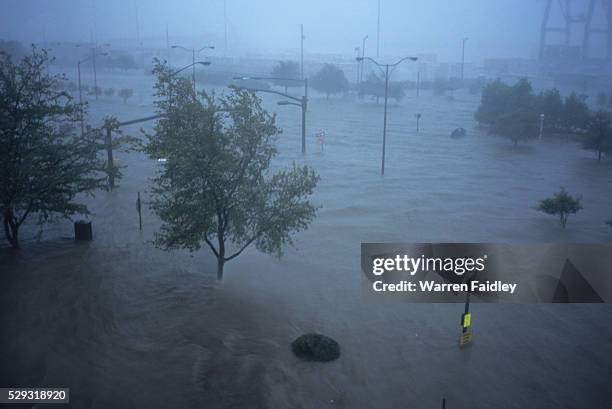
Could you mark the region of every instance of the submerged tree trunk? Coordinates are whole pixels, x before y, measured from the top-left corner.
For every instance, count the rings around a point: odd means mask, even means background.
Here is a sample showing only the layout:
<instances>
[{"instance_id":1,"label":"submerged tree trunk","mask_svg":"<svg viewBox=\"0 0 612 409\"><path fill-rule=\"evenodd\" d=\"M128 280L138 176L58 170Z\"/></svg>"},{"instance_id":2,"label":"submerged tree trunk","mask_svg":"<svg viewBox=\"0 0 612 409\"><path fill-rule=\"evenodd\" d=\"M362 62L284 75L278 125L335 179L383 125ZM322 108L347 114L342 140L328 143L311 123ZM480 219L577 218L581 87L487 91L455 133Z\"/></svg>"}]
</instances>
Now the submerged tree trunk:
<instances>
[{"instance_id":1,"label":"submerged tree trunk","mask_svg":"<svg viewBox=\"0 0 612 409\"><path fill-rule=\"evenodd\" d=\"M5 233L5 237L10 244L12 248L17 249L19 248L19 242L18 238L19 224L14 221L12 212L10 210L6 210L3 216L3 221Z\"/></svg>"},{"instance_id":2,"label":"submerged tree trunk","mask_svg":"<svg viewBox=\"0 0 612 409\"><path fill-rule=\"evenodd\" d=\"M562 213L560 214L561 224L563 228L565 228L567 223L568 215L564 213Z\"/></svg>"},{"instance_id":3,"label":"submerged tree trunk","mask_svg":"<svg viewBox=\"0 0 612 409\"><path fill-rule=\"evenodd\" d=\"M600 149L598 152L598 162L601 162L602 152Z\"/></svg>"},{"instance_id":4,"label":"submerged tree trunk","mask_svg":"<svg viewBox=\"0 0 612 409\"><path fill-rule=\"evenodd\" d=\"M216 260L218 261L217 266L217 279L220 281L222 281L223 277L223 273L225 261L222 257L220 257Z\"/></svg>"},{"instance_id":5,"label":"submerged tree trunk","mask_svg":"<svg viewBox=\"0 0 612 409\"><path fill-rule=\"evenodd\" d=\"M223 231L221 227L219 227L218 232L218 243L217 266L217 278L220 282L223 277L223 272L225 261L225 247Z\"/></svg>"}]
</instances>

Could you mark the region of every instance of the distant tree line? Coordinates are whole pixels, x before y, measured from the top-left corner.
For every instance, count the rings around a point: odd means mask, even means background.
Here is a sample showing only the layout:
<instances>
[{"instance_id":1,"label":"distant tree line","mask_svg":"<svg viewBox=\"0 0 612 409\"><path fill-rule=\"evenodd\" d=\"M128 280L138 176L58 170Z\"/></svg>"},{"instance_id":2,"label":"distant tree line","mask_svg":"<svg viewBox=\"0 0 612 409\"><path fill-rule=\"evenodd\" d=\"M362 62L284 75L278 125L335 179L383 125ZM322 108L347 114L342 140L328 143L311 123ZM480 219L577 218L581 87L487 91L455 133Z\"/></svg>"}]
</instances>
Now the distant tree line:
<instances>
[{"instance_id":1,"label":"distant tree line","mask_svg":"<svg viewBox=\"0 0 612 409\"><path fill-rule=\"evenodd\" d=\"M522 79L510 86L498 79L486 85L482 91L481 102L475 114L475 118L480 124L488 126L491 133L506 137L517 143L522 140L532 139L538 136L540 129L541 114L544 114L543 135L552 136L568 135L577 138L582 144L584 148L596 152L599 160L605 155L612 154L612 118L609 112L591 112L586 102L586 97L573 93L564 98L557 89L543 91L538 94L534 93L530 82L526 79Z\"/></svg>"}]
</instances>

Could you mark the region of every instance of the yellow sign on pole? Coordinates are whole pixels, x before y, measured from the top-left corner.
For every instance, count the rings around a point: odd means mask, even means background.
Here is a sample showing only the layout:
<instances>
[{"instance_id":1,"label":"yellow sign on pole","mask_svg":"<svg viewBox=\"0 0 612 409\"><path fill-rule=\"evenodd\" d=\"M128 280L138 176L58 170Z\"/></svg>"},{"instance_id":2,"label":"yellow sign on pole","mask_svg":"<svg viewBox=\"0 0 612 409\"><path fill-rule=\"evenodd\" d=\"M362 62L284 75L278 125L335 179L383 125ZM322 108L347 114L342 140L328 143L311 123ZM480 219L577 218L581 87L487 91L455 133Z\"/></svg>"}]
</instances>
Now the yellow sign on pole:
<instances>
[{"instance_id":1,"label":"yellow sign on pole","mask_svg":"<svg viewBox=\"0 0 612 409\"><path fill-rule=\"evenodd\" d=\"M471 343L473 338L473 333L468 331L469 332L462 333L460 337L459 342L460 347L466 346L467 345Z\"/></svg>"}]
</instances>

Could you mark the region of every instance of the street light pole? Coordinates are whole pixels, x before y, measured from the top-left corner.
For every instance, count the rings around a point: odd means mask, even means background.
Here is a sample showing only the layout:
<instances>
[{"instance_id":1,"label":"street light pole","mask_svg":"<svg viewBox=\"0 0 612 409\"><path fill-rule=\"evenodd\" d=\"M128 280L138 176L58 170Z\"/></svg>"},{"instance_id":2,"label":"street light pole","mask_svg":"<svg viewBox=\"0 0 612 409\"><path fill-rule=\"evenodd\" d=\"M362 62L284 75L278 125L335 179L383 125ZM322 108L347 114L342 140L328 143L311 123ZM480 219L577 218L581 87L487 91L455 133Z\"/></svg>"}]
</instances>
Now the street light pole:
<instances>
[{"instance_id":1,"label":"street light pole","mask_svg":"<svg viewBox=\"0 0 612 409\"><path fill-rule=\"evenodd\" d=\"M363 62L364 59L368 59L375 64L382 70L382 66L384 69L383 73L385 76L385 94L384 107L383 130L382 152L381 175L384 176L385 168L386 142L387 115L388 95L388 87L389 77L392 72L399 64L406 60L417 61L418 57L405 57L393 64L380 64L375 60L369 57L361 57L356 60ZM389 71L390 66L392 69L391 73Z\"/></svg>"},{"instance_id":2,"label":"street light pole","mask_svg":"<svg viewBox=\"0 0 612 409\"><path fill-rule=\"evenodd\" d=\"M381 2L382 1L378 0L377 27L377 40L376 57L379 58L380 44L380 16L381 6Z\"/></svg>"},{"instance_id":3,"label":"street light pole","mask_svg":"<svg viewBox=\"0 0 612 409\"><path fill-rule=\"evenodd\" d=\"M199 53L206 49L215 49L215 47L213 46L206 46L199 48L201 49L196 49L195 47L190 49L179 45L172 45L171 48L176 49L180 49L191 52L192 54L192 62L191 66L193 67L192 72L192 84L194 93L196 92L196 88L195 67L196 63L195 58L196 53Z\"/></svg>"},{"instance_id":4,"label":"street light pole","mask_svg":"<svg viewBox=\"0 0 612 409\"><path fill-rule=\"evenodd\" d=\"M366 40L368 39L368 35L367 35L363 37L362 42L362 49L361 47L362 52L361 59L360 78L360 84L363 80L364 62L365 56L365 48Z\"/></svg>"},{"instance_id":5,"label":"street light pole","mask_svg":"<svg viewBox=\"0 0 612 409\"><path fill-rule=\"evenodd\" d=\"M301 74L300 78L303 79L304 79L304 70L303 51L304 41L303 24L300 25L301 31L301 37L300 35L301 43L300 53L301 69Z\"/></svg>"},{"instance_id":6,"label":"street light pole","mask_svg":"<svg viewBox=\"0 0 612 409\"><path fill-rule=\"evenodd\" d=\"M84 135L84 121L82 107L83 102L82 99L82 95L81 74L81 63L82 63L88 60L88 57L87 59L79 61L78 61L77 65L78 77L78 84L79 100L79 104L81 108L80 120L81 130L81 137L85 136Z\"/></svg>"},{"instance_id":7,"label":"street light pole","mask_svg":"<svg viewBox=\"0 0 612 409\"><path fill-rule=\"evenodd\" d=\"M462 41L462 53L461 72L461 80L463 84L464 78L464 73L465 55L465 46L466 42L468 39L466 36Z\"/></svg>"},{"instance_id":8,"label":"street light pole","mask_svg":"<svg viewBox=\"0 0 612 409\"><path fill-rule=\"evenodd\" d=\"M195 48L193 48L192 51L192 84L194 92L195 94L196 88L195 69Z\"/></svg>"},{"instance_id":9,"label":"street light pole","mask_svg":"<svg viewBox=\"0 0 612 409\"><path fill-rule=\"evenodd\" d=\"M382 155L382 159L381 176L382 174L384 177L385 165L386 139L387 117L387 112L388 90L389 66L387 63L385 66L385 85L384 106L384 110L383 133L383 140Z\"/></svg>"},{"instance_id":10,"label":"street light pole","mask_svg":"<svg viewBox=\"0 0 612 409\"><path fill-rule=\"evenodd\" d=\"M98 94L97 79L96 60L96 47L92 47L92 54L93 62L92 60L93 65L94 79L94 91L96 102L98 99Z\"/></svg>"},{"instance_id":11,"label":"street light pole","mask_svg":"<svg viewBox=\"0 0 612 409\"><path fill-rule=\"evenodd\" d=\"M360 63L358 59L360 56L360 47L355 47L356 55L356 72L357 70L356 79L356 84L359 85L360 75Z\"/></svg>"}]
</instances>

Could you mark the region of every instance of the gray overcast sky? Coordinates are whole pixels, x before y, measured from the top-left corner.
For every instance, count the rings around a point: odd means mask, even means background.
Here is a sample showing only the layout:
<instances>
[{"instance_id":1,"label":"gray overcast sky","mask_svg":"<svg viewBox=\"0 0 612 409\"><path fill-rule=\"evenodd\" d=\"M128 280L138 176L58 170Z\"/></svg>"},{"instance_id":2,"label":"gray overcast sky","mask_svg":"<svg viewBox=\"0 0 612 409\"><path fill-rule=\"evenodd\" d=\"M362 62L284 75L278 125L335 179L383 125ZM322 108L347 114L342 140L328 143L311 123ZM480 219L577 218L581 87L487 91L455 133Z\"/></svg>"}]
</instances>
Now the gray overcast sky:
<instances>
[{"instance_id":1,"label":"gray overcast sky","mask_svg":"<svg viewBox=\"0 0 612 409\"><path fill-rule=\"evenodd\" d=\"M223 42L223 0L14 0L0 0L0 37L25 41L88 41L94 29L99 41L107 41L120 38L136 38L136 15L138 14L140 33L146 46L154 38L163 41L167 22L171 39L181 37L183 42L214 43L221 49ZM392 55L425 52L438 54L439 60L456 61L460 59L460 46L462 37L469 37L466 59L471 62L490 57L534 57L537 49L539 27L544 7L544 0L427 0L417 1L381 0L381 55ZM303 1L284 0L227 0L230 49L236 52L247 49L255 50L294 49L299 47L299 24L304 23L306 39L305 48L309 53L334 53L352 55L364 35L369 34L367 46L370 55L375 54L376 32L377 0L311 0Z\"/></svg>"}]
</instances>

